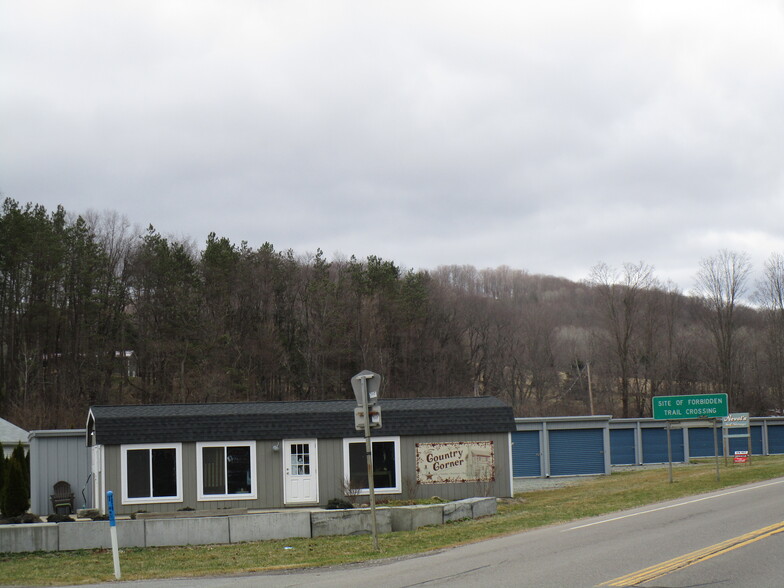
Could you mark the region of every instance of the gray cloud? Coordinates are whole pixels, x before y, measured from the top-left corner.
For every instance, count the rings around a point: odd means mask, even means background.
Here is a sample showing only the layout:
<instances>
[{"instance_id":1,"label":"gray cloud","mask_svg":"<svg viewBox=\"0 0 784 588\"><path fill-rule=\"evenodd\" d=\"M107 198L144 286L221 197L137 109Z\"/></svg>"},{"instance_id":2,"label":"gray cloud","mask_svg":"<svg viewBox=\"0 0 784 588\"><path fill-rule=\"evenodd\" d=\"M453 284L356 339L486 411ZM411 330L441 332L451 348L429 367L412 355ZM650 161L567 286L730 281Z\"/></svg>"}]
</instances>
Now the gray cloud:
<instances>
[{"instance_id":1,"label":"gray cloud","mask_svg":"<svg viewBox=\"0 0 784 588\"><path fill-rule=\"evenodd\" d=\"M648 2L553 3L383 2L47 2L34 0L0 6L0 67L6 81L0 89L0 188L5 196L73 211L115 209L137 223L202 241L210 231L255 246L269 240L279 249L382 256L407 267L430 268L443 264L501 265L579 279L597 262L647 261L660 275L688 289L700 259L724 247L748 251L759 268L770 252L783 251L784 123L784 20L780 3Z\"/></svg>"}]
</instances>

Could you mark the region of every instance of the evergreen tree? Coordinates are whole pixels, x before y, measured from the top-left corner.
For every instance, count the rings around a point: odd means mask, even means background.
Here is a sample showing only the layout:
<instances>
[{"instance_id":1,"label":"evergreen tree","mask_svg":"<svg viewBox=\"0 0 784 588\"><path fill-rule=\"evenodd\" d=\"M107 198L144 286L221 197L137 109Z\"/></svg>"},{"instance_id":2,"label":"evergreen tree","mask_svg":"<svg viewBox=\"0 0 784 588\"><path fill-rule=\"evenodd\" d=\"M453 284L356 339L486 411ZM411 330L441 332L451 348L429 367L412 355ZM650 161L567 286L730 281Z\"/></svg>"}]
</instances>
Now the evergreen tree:
<instances>
[{"instance_id":1,"label":"evergreen tree","mask_svg":"<svg viewBox=\"0 0 784 588\"><path fill-rule=\"evenodd\" d=\"M0 506L5 517L14 517L24 514L30 506L29 493L29 478L26 472L26 458L21 444L19 444L6 464L3 487L0 493ZM22 448L21 453L16 450Z\"/></svg>"},{"instance_id":2,"label":"evergreen tree","mask_svg":"<svg viewBox=\"0 0 784 588\"><path fill-rule=\"evenodd\" d=\"M6 460L3 448L0 442L0 496L2 495L2 491L4 483L5 475L6 464Z\"/></svg>"}]
</instances>

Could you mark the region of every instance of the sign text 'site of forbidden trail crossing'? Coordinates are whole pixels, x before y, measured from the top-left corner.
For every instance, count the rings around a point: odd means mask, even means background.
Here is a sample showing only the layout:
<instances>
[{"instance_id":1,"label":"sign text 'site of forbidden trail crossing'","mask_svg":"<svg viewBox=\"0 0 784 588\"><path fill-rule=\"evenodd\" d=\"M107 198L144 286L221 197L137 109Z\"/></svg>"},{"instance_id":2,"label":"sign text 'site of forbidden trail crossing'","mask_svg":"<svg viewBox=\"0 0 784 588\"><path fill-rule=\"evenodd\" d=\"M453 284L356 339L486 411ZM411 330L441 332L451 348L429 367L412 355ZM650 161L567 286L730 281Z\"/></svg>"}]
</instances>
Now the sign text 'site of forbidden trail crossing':
<instances>
[{"instance_id":1,"label":"sign text 'site of forbidden trail crossing'","mask_svg":"<svg viewBox=\"0 0 784 588\"><path fill-rule=\"evenodd\" d=\"M700 394L696 395L666 396L657 396L652 398L653 419L666 420L674 420L708 418L720 418L728 416L728 405L727 394Z\"/></svg>"}]
</instances>

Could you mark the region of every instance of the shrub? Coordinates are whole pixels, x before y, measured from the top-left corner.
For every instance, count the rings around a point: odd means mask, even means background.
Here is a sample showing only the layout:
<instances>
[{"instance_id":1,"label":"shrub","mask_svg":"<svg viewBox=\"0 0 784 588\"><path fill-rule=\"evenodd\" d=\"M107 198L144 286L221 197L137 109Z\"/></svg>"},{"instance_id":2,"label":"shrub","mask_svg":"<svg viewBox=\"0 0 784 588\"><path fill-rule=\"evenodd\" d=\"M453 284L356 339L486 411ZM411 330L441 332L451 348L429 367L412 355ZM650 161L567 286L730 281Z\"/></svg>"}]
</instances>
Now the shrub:
<instances>
[{"instance_id":1,"label":"shrub","mask_svg":"<svg viewBox=\"0 0 784 588\"><path fill-rule=\"evenodd\" d=\"M328 509L349 509L353 508L353 504L349 501L345 499L338 498L334 498L329 500L325 508Z\"/></svg>"},{"instance_id":2,"label":"shrub","mask_svg":"<svg viewBox=\"0 0 784 588\"><path fill-rule=\"evenodd\" d=\"M22 446L19 444L5 464L4 479L3 487L0 491L0 509L5 517L15 517L24 514L30 506L29 493L29 483L27 475L26 460Z\"/></svg>"},{"instance_id":3,"label":"shrub","mask_svg":"<svg viewBox=\"0 0 784 588\"><path fill-rule=\"evenodd\" d=\"M6 464L6 460L3 448L0 442L0 496L2 495L2 491L4 484L4 475Z\"/></svg>"}]
</instances>

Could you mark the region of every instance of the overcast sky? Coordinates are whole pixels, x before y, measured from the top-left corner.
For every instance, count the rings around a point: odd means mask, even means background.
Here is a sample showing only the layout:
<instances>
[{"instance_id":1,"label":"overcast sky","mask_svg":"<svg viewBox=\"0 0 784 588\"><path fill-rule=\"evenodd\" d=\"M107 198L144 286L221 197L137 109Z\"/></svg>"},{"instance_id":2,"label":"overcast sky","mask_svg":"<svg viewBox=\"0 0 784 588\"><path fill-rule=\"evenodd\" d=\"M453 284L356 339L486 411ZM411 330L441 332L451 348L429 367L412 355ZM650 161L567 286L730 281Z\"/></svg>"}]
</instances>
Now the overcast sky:
<instances>
[{"instance_id":1,"label":"overcast sky","mask_svg":"<svg viewBox=\"0 0 784 588\"><path fill-rule=\"evenodd\" d=\"M6 197L78 213L116 211L143 228L152 223L162 234L191 238L201 247L210 232L256 248L266 241L299 254L323 250L327 257L377 255L407 268L430 269L449 264L512 268L580 280L598 263L647 262L660 278L690 289L700 260L723 249L747 252L758 271L772 252L784 252L784 1L706 1L383 1L3 0L0 5L0 192Z\"/></svg>"}]
</instances>

